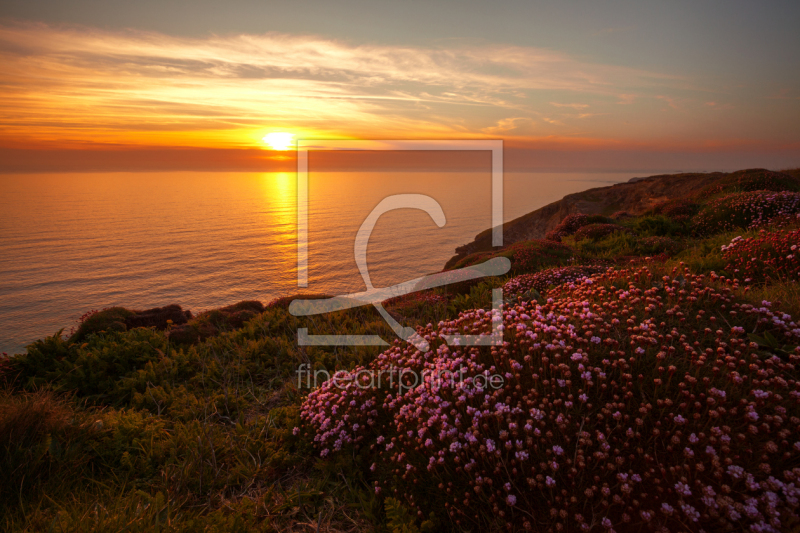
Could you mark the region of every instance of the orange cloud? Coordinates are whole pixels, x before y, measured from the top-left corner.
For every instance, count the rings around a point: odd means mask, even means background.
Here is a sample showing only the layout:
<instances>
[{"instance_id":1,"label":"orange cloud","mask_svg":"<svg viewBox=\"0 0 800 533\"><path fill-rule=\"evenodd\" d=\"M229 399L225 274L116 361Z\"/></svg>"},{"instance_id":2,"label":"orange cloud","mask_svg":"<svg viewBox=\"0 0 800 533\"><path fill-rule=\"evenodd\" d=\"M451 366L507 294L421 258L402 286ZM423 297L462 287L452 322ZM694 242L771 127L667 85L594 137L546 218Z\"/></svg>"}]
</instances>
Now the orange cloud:
<instances>
[{"instance_id":1,"label":"orange cloud","mask_svg":"<svg viewBox=\"0 0 800 533\"><path fill-rule=\"evenodd\" d=\"M0 27L0 53L4 66L1 110L5 118L0 138L56 142L75 141L198 146L255 146L268 129L287 129L299 136L474 136L507 117L510 110L527 119L535 116L543 102L529 100L533 93L551 91L612 96L620 86L659 87L680 83L677 78L630 68L588 63L550 50L498 45L447 49L354 45L315 37L276 34L221 36L193 39L139 31L112 32L90 28L52 27L41 24L20 24Z\"/></svg>"}]
</instances>

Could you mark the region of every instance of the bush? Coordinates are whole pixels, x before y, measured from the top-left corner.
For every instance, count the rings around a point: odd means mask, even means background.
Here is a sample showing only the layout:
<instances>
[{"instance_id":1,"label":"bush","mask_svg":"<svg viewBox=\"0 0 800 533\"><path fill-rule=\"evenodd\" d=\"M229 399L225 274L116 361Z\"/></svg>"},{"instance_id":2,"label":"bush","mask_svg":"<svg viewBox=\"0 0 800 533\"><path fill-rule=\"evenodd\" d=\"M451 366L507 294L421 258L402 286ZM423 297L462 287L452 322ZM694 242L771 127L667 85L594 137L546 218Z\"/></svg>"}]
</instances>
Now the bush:
<instances>
[{"instance_id":1,"label":"bush","mask_svg":"<svg viewBox=\"0 0 800 533\"><path fill-rule=\"evenodd\" d=\"M29 346L25 354L19 354L10 360L13 374L17 375L21 386L30 390L50 385L58 391L69 391L97 403L118 403L128 401L132 394L129 383L147 363L159 360L168 350L165 335L150 329L138 328L127 332L111 332L90 335L82 345L67 341L56 335L35 342Z\"/></svg>"},{"instance_id":2,"label":"bush","mask_svg":"<svg viewBox=\"0 0 800 533\"><path fill-rule=\"evenodd\" d=\"M558 226L546 234L545 239L560 242L562 238L572 235L581 228L590 224L608 224L612 222L612 219L604 216L598 215L572 214L564 218Z\"/></svg>"},{"instance_id":3,"label":"bush","mask_svg":"<svg viewBox=\"0 0 800 533\"><path fill-rule=\"evenodd\" d=\"M92 310L81 317L79 327L70 338L70 342L81 342L91 334L107 331L127 331L126 320L135 315L135 312L121 307L112 307L98 311Z\"/></svg>"},{"instance_id":4,"label":"bush","mask_svg":"<svg viewBox=\"0 0 800 533\"><path fill-rule=\"evenodd\" d=\"M174 328L169 331L169 339L176 344L196 344L225 331L229 331L240 328L248 321L265 311L266 307L260 301L244 301L221 308L203 312L187 323ZM273 301L273 307L283 305L283 302ZM285 304L287 308L291 300Z\"/></svg>"},{"instance_id":5,"label":"bush","mask_svg":"<svg viewBox=\"0 0 800 533\"><path fill-rule=\"evenodd\" d=\"M638 233L651 236L658 236L660 237L682 235L688 233L685 223L679 219L675 219L662 215L657 215L638 218L632 224L633 229Z\"/></svg>"},{"instance_id":6,"label":"bush","mask_svg":"<svg viewBox=\"0 0 800 533\"><path fill-rule=\"evenodd\" d=\"M574 250L568 245L548 240L534 239L515 243L501 250L494 252L484 252L472 254L462 259L453 265L453 270L481 263L495 257L506 257L510 259L512 273L534 272L547 267L565 265L574 255Z\"/></svg>"},{"instance_id":7,"label":"bush","mask_svg":"<svg viewBox=\"0 0 800 533\"><path fill-rule=\"evenodd\" d=\"M769 224L776 219L788 220L795 217L800 216L800 193L786 192L755 191L755 192L734 193L712 201L705 206L700 213L694 217L693 222L696 234L705 235L745 228L750 229Z\"/></svg>"},{"instance_id":8,"label":"bush","mask_svg":"<svg viewBox=\"0 0 800 533\"><path fill-rule=\"evenodd\" d=\"M800 383L796 366L800 361L800 329L793 319L740 301L721 282L675 270L664 277L644 268L633 271L611 271L579 284L555 289L546 303L525 302L503 309L504 341L489 348L445 346L442 334L487 334L496 317L482 310L462 313L459 318L417 331L432 343L432 351L424 354L400 341L338 387L330 381L308 395L300 414L323 458L355 451L371 459L375 491L399 499L422 515L446 508L452 527L497 530L635 531L650 529L725 531L729 529L775 531L797 519L800 479ZM743 333L754 330L775 340L765 345L750 340ZM735 311L739 325L730 329L724 322ZM487 375L499 375L498 388L488 386ZM392 374L398 379L375 382L376 376ZM425 370L430 378L414 383Z\"/></svg>"},{"instance_id":9,"label":"bush","mask_svg":"<svg viewBox=\"0 0 800 533\"><path fill-rule=\"evenodd\" d=\"M648 213L648 215L662 215L671 219L695 216L694 215L699 211L700 205L684 198L678 198L665 201L653 207Z\"/></svg>"}]
</instances>

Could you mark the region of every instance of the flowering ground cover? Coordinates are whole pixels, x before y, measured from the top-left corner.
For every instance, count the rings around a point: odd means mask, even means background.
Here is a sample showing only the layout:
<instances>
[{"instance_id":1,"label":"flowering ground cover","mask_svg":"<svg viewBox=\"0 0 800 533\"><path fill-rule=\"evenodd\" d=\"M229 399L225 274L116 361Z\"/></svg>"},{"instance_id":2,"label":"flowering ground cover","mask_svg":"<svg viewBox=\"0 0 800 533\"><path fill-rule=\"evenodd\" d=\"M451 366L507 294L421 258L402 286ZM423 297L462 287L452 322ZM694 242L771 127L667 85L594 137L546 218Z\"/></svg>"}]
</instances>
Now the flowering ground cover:
<instances>
[{"instance_id":1,"label":"flowering ground cover","mask_svg":"<svg viewBox=\"0 0 800 533\"><path fill-rule=\"evenodd\" d=\"M369 457L375 491L399 498L422 516L435 511L458 526L478 530L699 530L716 531L743 529L777 531L797 518L800 468L800 384L795 366L800 360L800 346L783 357L763 353L758 344L749 340L744 331L760 331L796 347L800 329L791 317L737 300L723 281L675 269L665 275L642 268L634 271L613 271L557 289L544 305L524 301L495 313L478 310L419 330L434 348L425 354L400 341L366 367L354 369L356 378L341 388L329 383L310 393L300 412L308 433L322 456L357 453ZM455 333L486 334L503 315L504 340L493 347L474 348L445 345L441 336ZM370 376L402 370L408 373L374 387ZM504 377L501 388L489 389L480 378L491 374ZM454 371L466 378L457 382L434 378ZM430 371L427 381L414 384L404 376L421 374ZM726 323L734 316L741 325L731 328Z\"/></svg>"},{"instance_id":2,"label":"flowering ground cover","mask_svg":"<svg viewBox=\"0 0 800 533\"><path fill-rule=\"evenodd\" d=\"M740 236L735 237L729 244L722 247L723 257L728 261L727 270L747 283L758 281L773 280L782 280L790 282L797 282L800 278L800 229L791 230L767 231L762 229L757 236L744 238Z\"/></svg>"},{"instance_id":3,"label":"flowering ground cover","mask_svg":"<svg viewBox=\"0 0 800 533\"><path fill-rule=\"evenodd\" d=\"M800 214L800 193L790 192L756 191L752 192L733 193L711 201L694 217L693 222L696 232L700 235L706 235L743 228L748 229L770 224L774 219L790 219Z\"/></svg>"},{"instance_id":4,"label":"flowering ground cover","mask_svg":"<svg viewBox=\"0 0 800 533\"><path fill-rule=\"evenodd\" d=\"M548 288L569 282L573 282L600 272L606 269L602 267L592 266L568 266L547 269L531 274L524 274L511 279L503 285L504 295L509 297L513 297L531 291L535 291L539 293L544 293Z\"/></svg>"}]
</instances>

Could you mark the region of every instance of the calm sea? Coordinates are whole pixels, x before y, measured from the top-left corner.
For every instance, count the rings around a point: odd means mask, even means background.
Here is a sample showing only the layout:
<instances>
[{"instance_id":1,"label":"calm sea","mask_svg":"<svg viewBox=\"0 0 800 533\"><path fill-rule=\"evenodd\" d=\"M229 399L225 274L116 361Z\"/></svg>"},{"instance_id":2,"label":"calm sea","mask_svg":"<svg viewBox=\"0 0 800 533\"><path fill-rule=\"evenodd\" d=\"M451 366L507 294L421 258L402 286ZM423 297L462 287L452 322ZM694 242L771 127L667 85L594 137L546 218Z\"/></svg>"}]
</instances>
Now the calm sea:
<instances>
[{"instance_id":1,"label":"calm sea","mask_svg":"<svg viewBox=\"0 0 800 533\"><path fill-rule=\"evenodd\" d=\"M40 174L0 175L0 352L20 353L28 343L63 328L70 329L85 311L119 305L138 310L175 303L196 312L248 299L268 300L297 292L296 183L293 173L220 173L172 172L168 173ZM386 195L406 193L428 194L441 204L448 222L439 229L424 211L405 209L384 214L376 226L369 243L369 269L375 287L388 286L439 270L460 246L491 225L491 181L489 173L311 173L309 180L309 291L341 294L365 289L353 257L353 239L364 219ZM506 173L504 181L504 219L510 220L574 192L625 181L635 174Z\"/></svg>"}]
</instances>

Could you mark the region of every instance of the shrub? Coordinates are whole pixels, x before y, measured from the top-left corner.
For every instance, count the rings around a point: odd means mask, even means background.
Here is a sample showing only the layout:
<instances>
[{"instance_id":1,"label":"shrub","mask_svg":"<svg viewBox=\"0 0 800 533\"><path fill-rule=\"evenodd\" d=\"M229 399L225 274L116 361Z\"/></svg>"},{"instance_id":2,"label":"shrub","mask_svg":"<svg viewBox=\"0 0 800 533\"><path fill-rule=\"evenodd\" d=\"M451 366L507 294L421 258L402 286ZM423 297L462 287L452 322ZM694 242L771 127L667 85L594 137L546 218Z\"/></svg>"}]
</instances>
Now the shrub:
<instances>
[{"instance_id":1,"label":"shrub","mask_svg":"<svg viewBox=\"0 0 800 533\"><path fill-rule=\"evenodd\" d=\"M707 204L700 213L693 218L696 233L703 235L743 228L754 228L771 223L774 219L800 216L800 193L786 192L755 191L755 192L734 193L712 201Z\"/></svg>"},{"instance_id":2,"label":"shrub","mask_svg":"<svg viewBox=\"0 0 800 533\"><path fill-rule=\"evenodd\" d=\"M565 264L574 254L573 249L566 245L545 240L530 240L513 244L509 248L511 252L512 272L530 272L537 271L545 267Z\"/></svg>"},{"instance_id":3,"label":"shrub","mask_svg":"<svg viewBox=\"0 0 800 533\"><path fill-rule=\"evenodd\" d=\"M633 233L632 229L614 224L590 224L582 227L574 233L576 241L587 239L595 241L603 238L616 232Z\"/></svg>"},{"instance_id":4,"label":"shrub","mask_svg":"<svg viewBox=\"0 0 800 533\"><path fill-rule=\"evenodd\" d=\"M120 307L111 307L99 311L93 310L88 312L81 317L79 326L75 332L69 339L73 342L82 342L88 335L105 331L127 331L126 319L133 316L136 312Z\"/></svg>"},{"instance_id":5,"label":"shrub","mask_svg":"<svg viewBox=\"0 0 800 533\"><path fill-rule=\"evenodd\" d=\"M645 529L724 531L728 529L774 531L796 519L800 491L800 383L796 366L800 361L800 329L791 317L739 301L721 281L674 270L665 277L644 269L612 271L575 285L557 288L544 305L526 301L502 310L504 342L490 347L445 346L442 334L487 334L500 316L480 309L417 331L433 345L427 354L399 341L370 364L336 383L330 381L308 395L300 413L323 457L348 454L354 448L371 459L375 492L401 499L424 517L431 510L446 509L453 527L492 530L637 531ZM744 336L745 329L773 337L781 349L768 348ZM740 326L729 328L724 322L735 312ZM497 389L488 385L488 375L501 376ZM398 378L374 382L381 374Z\"/></svg>"},{"instance_id":6,"label":"shrub","mask_svg":"<svg viewBox=\"0 0 800 533\"><path fill-rule=\"evenodd\" d=\"M574 255L574 250L568 245L548 240L533 239L531 240L517 242L498 251L492 252L484 252L472 254L462 259L453 265L453 269L461 268L481 263L494 257L508 257L511 261L511 269L512 273L534 272L547 267L565 265Z\"/></svg>"},{"instance_id":7,"label":"shrub","mask_svg":"<svg viewBox=\"0 0 800 533\"><path fill-rule=\"evenodd\" d=\"M138 328L127 332L111 332L90 335L82 345L64 340L58 335L39 340L30 345L25 354L20 354L11 359L12 372L16 375L21 386L30 390L49 385L59 391L69 391L98 403L119 403L130 399L132 392L125 382L134 378L147 363L160 360L168 350L164 334L150 329Z\"/></svg>"},{"instance_id":8,"label":"shrub","mask_svg":"<svg viewBox=\"0 0 800 533\"><path fill-rule=\"evenodd\" d=\"M777 280L793 282L800 278L800 229L790 231L786 230L770 232L762 229L758 236L745 238L735 237L728 245L722 246L723 258L728 261L726 270L741 278L746 282L770 280Z\"/></svg>"},{"instance_id":9,"label":"shrub","mask_svg":"<svg viewBox=\"0 0 800 533\"><path fill-rule=\"evenodd\" d=\"M184 324L193 317L191 312L182 310L181 306L173 304L167 306L140 311L135 311L120 307L106 308L100 311L93 310L86 313L79 319L80 325L70 338L70 342L81 342L91 334L107 331L124 331L140 327L152 327L162 330L167 329L173 324L177 325Z\"/></svg>"},{"instance_id":10,"label":"shrub","mask_svg":"<svg viewBox=\"0 0 800 533\"><path fill-rule=\"evenodd\" d=\"M698 212L700 205L684 198L676 198L659 203L650 210L648 214L653 215L662 215L669 218L674 219L677 217L689 217L693 216Z\"/></svg>"},{"instance_id":11,"label":"shrub","mask_svg":"<svg viewBox=\"0 0 800 533\"><path fill-rule=\"evenodd\" d=\"M680 217L672 218L662 215L656 215L654 216L648 216L636 219L632 224L632 227L637 233L654 236L674 236L688 233L685 223L682 219L683 215Z\"/></svg>"},{"instance_id":12,"label":"shrub","mask_svg":"<svg viewBox=\"0 0 800 533\"><path fill-rule=\"evenodd\" d=\"M248 321L265 311L265 307L260 301L244 301L221 308L203 312L187 323L170 330L168 339L178 344L195 344L217 335L221 332L240 328ZM291 300L286 303L287 308Z\"/></svg>"},{"instance_id":13,"label":"shrub","mask_svg":"<svg viewBox=\"0 0 800 533\"><path fill-rule=\"evenodd\" d=\"M545 239L560 242L563 237L572 235L581 228L590 224L604 224L611 223L613 219L600 215L571 214L564 218L558 226L546 234Z\"/></svg>"},{"instance_id":14,"label":"shrub","mask_svg":"<svg viewBox=\"0 0 800 533\"><path fill-rule=\"evenodd\" d=\"M167 329L173 325L185 324L192 316L192 312L182 310L181 306L176 304L173 304L162 307L154 308L143 311L136 311L133 315L126 318L125 323L127 329L132 329L138 327L152 327L161 330Z\"/></svg>"}]
</instances>

